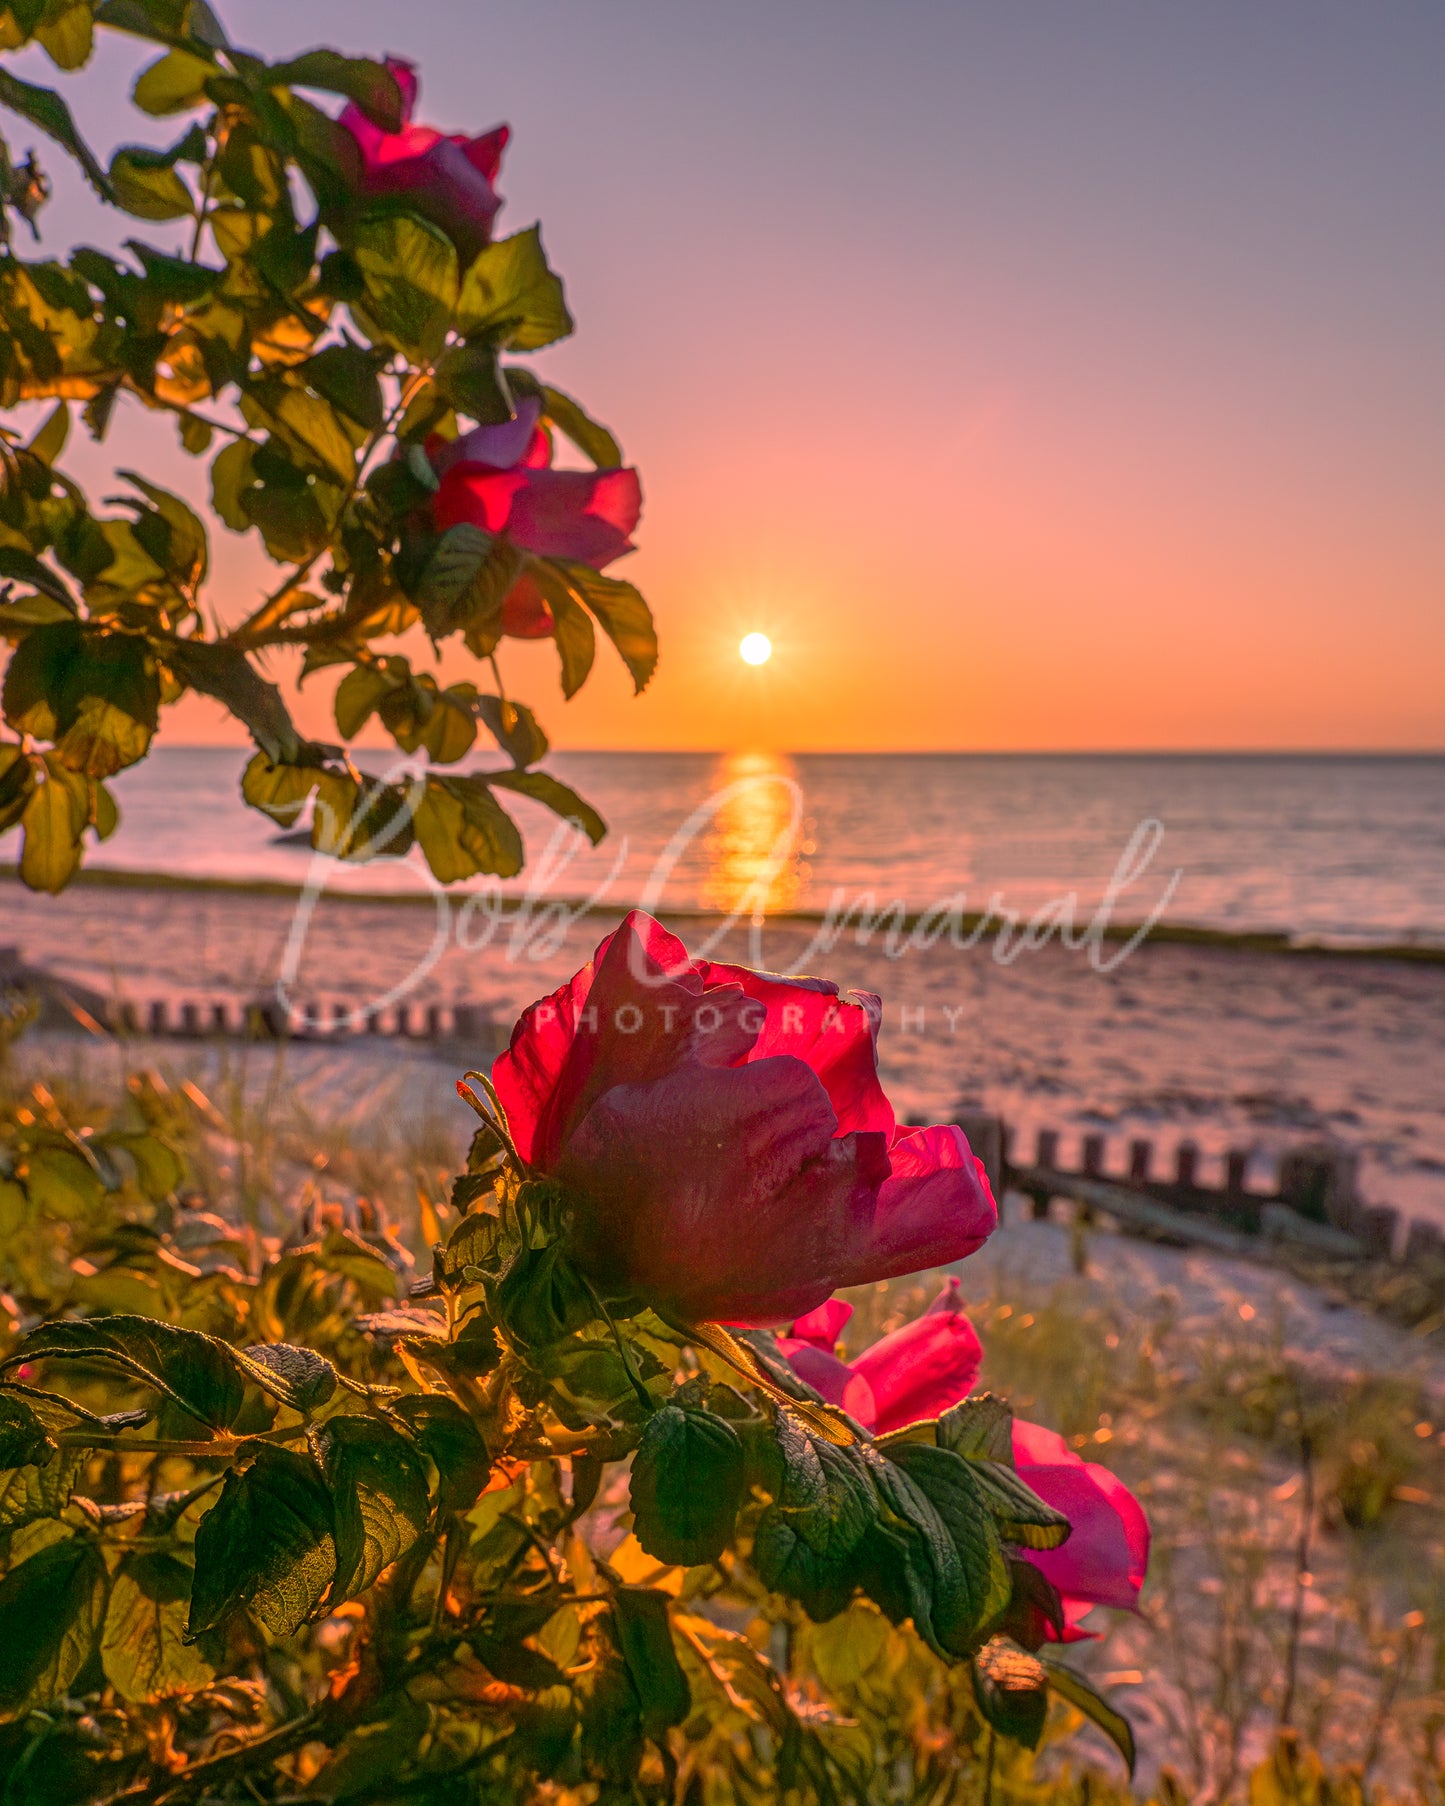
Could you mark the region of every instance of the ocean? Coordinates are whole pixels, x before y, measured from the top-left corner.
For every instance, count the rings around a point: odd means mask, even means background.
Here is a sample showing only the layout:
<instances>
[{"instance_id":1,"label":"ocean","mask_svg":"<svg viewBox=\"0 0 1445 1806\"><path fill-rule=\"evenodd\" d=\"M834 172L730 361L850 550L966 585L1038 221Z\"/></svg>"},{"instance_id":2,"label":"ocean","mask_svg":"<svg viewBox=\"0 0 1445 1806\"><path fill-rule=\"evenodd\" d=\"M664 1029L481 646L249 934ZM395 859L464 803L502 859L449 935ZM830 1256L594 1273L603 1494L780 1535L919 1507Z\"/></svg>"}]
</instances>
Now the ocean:
<instances>
[{"instance_id":1,"label":"ocean","mask_svg":"<svg viewBox=\"0 0 1445 1806\"><path fill-rule=\"evenodd\" d=\"M1296 944L1445 947L1445 756L810 754L555 753L546 766L602 811L611 832L597 849L525 798L515 803L528 846L528 868L514 881L474 881L467 889L592 901L605 910L645 901L661 911L821 916L901 905L908 916L1086 920L1106 901L1115 924L1149 921L1234 935L1279 935ZM344 868L293 843L239 799L243 754L233 750L164 748L114 781L123 821L113 840L88 854L91 866L236 881L323 882L328 890L423 895L428 888L418 855Z\"/></svg>"}]
</instances>

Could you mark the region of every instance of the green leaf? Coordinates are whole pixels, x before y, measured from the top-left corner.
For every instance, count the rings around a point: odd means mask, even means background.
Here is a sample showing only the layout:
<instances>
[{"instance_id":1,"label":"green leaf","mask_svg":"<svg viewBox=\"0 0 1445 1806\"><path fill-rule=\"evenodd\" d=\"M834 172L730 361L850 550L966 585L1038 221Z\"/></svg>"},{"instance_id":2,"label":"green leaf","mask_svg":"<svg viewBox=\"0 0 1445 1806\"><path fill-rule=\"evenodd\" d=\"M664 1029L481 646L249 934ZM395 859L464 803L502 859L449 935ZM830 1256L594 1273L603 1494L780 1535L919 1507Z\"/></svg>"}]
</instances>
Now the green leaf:
<instances>
[{"instance_id":1,"label":"green leaf","mask_svg":"<svg viewBox=\"0 0 1445 1806\"><path fill-rule=\"evenodd\" d=\"M104 1187L92 1163L70 1147L46 1147L31 1155L27 1186L31 1204L42 1217L65 1222L83 1221L93 1215L104 1194Z\"/></svg>"},{"instance_id":2,"label":"green leaf","mask_svg":"<svg viewBox=\"0 0 1445 1806\"><path fill-rule=\"evenodd\" d=\"M647 1553L664 1562L694 1565L716 1560L730 1540L744 1491L745 1461L743 1446L732 1426L714 1413L667 1404L649 1418L634 1460L630 1485L630 1498L638 1541Z\"/></svg>"},{"instance_id":3,"label":"green leaf","mask_svg":"<svg viewBox=\"0 0 1445 1806\"><path fill-rule=\"evenodd\" d=\"M438 352L458 298L458 268L455 248L443 232L412 215L395 212L371 215L358 223L350 251L363 276L365 313L385 337L410 357Z\"/></svg>"},{"instance_id":4,"label":"green leaf","mask_svg":"<svg viewBox=\"0 0 1445 1806\"><path fill-rule=\"evenodd\" d=\"M834 1693L855 1685L883 1655L888 1643L888 1625L886 1619L869 1604L859 1601L846 1611L816 1629L809 1638L808 1649L813 1665L824 1685Z\"/></svg>"},{"instance_id":5,"label":"green leaf","mask_svg":"<svg viewBox=\"0 0 1445 1806\"><path fill-rule=\"evenodd\" d=\"M54 895L63 890L81 863L81 827L76 824L73 801L64 782L56 777L47 764L47 778L32 791L21 819L24 837L19 869L22 881L31 889Z\"/></svg>"},{"instance_id":6,"label":"green leaf","mask_svg":"<svg viewBox=\"0 0 1445 1806\"><path fill-rule=\"evenodd\" d=\"M1082 1713L1114 1743L1125 1761L1131 1780L1136 1770L1136 1749L1132 1728L1128 1720L1105 1700L1081 1675L1051 1655L1046 1654L1040 1657L1047 1671L1048 1684L1058 1695Z\"/></svg>"},{"instance_id":7,"label":"green leaf","mask_svg":"<svg viewBox=\"0 0 1445 1806\"><path fill-rule=\"evenodd\" d=\"M0 1469L12 1469L30 1465L44 1466L54 1458L58 1450L45 1423L26 1398L12 1392L0 1391Z\"/></svg>"},{"instance_id":8,"label":"green leaf","mask_svg":"<svg viewBox=\"0 0 1445 1806\"><path fill-rule=\"evenodd\" d=\"M30 584L47 596L63 606L67 613L73 617L77 614L77 606L68 587L57 573L32 554L18 547L0 546L0 577L7 578ZM48 431L55 415L42 431Z\"/></svg>"},{"instance_id":9,"label":"green leaf","mask_svg":"<svg viewBox=\"0 0 1445 1806\"><path fill-rule=\"evenodd\" d=\"M936 1443L969 1459L982 1459L1013 1465L1012 1440L1013 1411L1007 1402L990 1393L984 1393L964 1400L944 1413L937 1422Z\"/></svg>"},{"instance_id":10,"label":"green leaf","mask_svg":"<svg viewBox=\"0 0 1445 1806\"><path fill-rule=\"evenodd\" d=\"M107 1680L128 1703L144 1704L171 1694L197 1692L212 1684L216 1674L210 1663L184 1641L192 1571L173 1554L157 1550L125 1555L112 1584L101 1640L101 1660Z\"/></svg>"},{"instance_id":11,"label":"green leaf","mask_svg":"<svg viewBox=\"0 0 1445 1806\"><path fill-rule=\"evenodd\" d=\"M357 345L331 345L295 368L297 377L369 432L379 432L384 424L384 410L375 355Z\"/></svg>"},{"instance_id":12,"label":"green leaf","mask_svg":"<svg viewBox=\"0 0 1445 1806\"><path fill-rule=\"evenodd\" d=\"M241 497L254 483L253 460L257 447L253 440L235 439L216 456L211 467L212 500L217 512L228 527L237 532L246 532L252 524L250 517L241 510Z\"/></svg>"},{"instance_id":13,"label":"green leaf","mask_svg":"<svg viewBox=\"0 0 1445 1806\"><path fill-rule=\"evenodd\" d=\"M117 151L111 161L109 176L117 205L134 217L155 221L195 217L195 198L167 154L136 146L126 146Z\"/></svg>"},{"instance_id":14,"label":"green leaf","mask_svg":"<svg viewBox=\"0 0 1445 1806\"><path fill-rule=\"evenodd\" d=\"M400 132L403 122L402 94L394 76L382 63L367 58L347 56L330 49L316 49L269 68L263 75L267 85L311 88L341 95L355 103L371 122L387 133Z\"/></svg>"},{"instance_id":15,"label":"green leaf","mask_svg":"<svg viewBox=\"0 0 1445 1806\"><path fill-rule=\"evenodd\" d=\"M18 745L0 745L0 832L4 831L21 819L35 786L40 762L22 751Z\"/></svg>"},{"instance_id":16,"label":"green leaf","mask_svg":"<svg viewBox=\"0 0 1445 1806\"><path fill-rule=\"evenodd\" d=\"M312 1431L313 1445L334 1498L336 1574L332 1597L336 1603L365 1591L425 1530L431 1509L421 1456L411 1442L377 1418L338 1415Z\"/></svg>"},{"instance_id":17,"label":"green leaf","mask_svg":"<svg viewBox=\"0 0 1445 1806\"><path fill-rule=\"evenodd\" d=\"M53 466L63 450L68 437L70 424L69 403L63 398L48 416L25 448L47 466Z\"/></svg>"},{"instance_id":18,"label":"green leaf","mask_svg":"<svg viewBox=\"0 0 1445 1806\"><path fill-rule=\"evenodd\" d=\"M922 1534L934 1576L933 1631L939 1645L951 1654L967 1653L974 1632L1007 1605L1012 1584L999 1537L971 1464L951 1451L918 1443L893 1444L874 1469L880 1492L890 1508ZM898 1486L900 1468L907 1487ZM939 1541L938 1530L944 1530L946 1542Z\"/></svg>"},{"instance_id":19,"label":"green leaf","mask_svg":"<svg viewBox=\"0 0 1445 1806\"><path fill-rule=\"evenodd\" d=\"M196 109L208 104L204 84L218 72L215 63L185 50L173 49L147 68L137 79L132 94L136 106L151 116L164 116Z\"/></svg>"},{"instance_id":20,"label":"green leaf","mask_svg":"<svg viewBox=\"0 0 1445 1806\"><path fill-rule=\"evenodd\" d=\"M988 1460L976 1460L970 1463L970 1470L981 1485L985 1501L1004 1540L1038 1552L1053 1549L1064 1543L1071 1531L1070 1519L1047 1503L1022 1480L1011 1466Z\"/></svg>"},{"instance_id":21,"label":"green leaf","mask_svg":"<svg viewBox=\"0 0 1445 1806\"><path fill-rule=\"evenodd\" d=\"M488 774L489 784L524 794L539 802L559 816L574 823L585 833L593 845L598 845L607 833L606 823L597 811L569 787L547 773L520 770L510 772L502 771Z\"/></svg>"},{"instance_id":22,"label":"green leaf","mask_svg":"<svg viewBox=\"0 0 1445 1806\"><path fill-rule=\"evenodd\" d=\"M468 523L458 523L442 533L433 545L414 595L428 631L434 642L464 624L468 611L465 601L487 562L494 544L492 536Z\"/></svg>"},{"instance_id":23,"label":"green leaf","mask_svg":"<svg viewBox=\"0 0 1445 1806\"><path fill-rule=\"evenodd\" d=\"M29 1705L47 1706L65 1693L90 1658L99 1635L106 1601L107 1570L98 1546L88 1539L71 1538L49 1544L0 1579L0 1706L11 1712Z\"/></svg>"},{"instance_id":24,"label":"green leaf","mask_svg":"<svg viewBox=\"0 0 1445 1806\"><path fill-rule=\"evenodd\" d=\"M122 1314L90 1321L58 1321L43 1325L28 1336L5 1365L44 1357L92 1362L115 1368L173 1399L198 1421L223 1431L235 1420L245 1393L231 1348L211 1336L141 1317Z\"/></svg>"},{"instance_id":25,"label":"green leaf","mask_svg":"<svg viewBox=\"0 0 1445 1806\"><path fill-rule=\"evenodd\" d=\"M148 1132L113 1132L104 1136L104 1146L123 1148L135 1164L138 1185L146 1197L158 1202L165 1200L179 1187L185 1176L185 1165L177 1151L163 1138Z\"/></svg>"},{"instance_id":26,"label":"green leaf","mask_svg":"<svg viewBox=\"0 0 1445 1806\"><path fill-rule=\"evenodd\" d=\"M262 1444L249 1468L229 1471L217 1502L200 1520L195 1540L196 1563L185 1639L188 1643L227 1620L237 1609L246 1608L273 1637L288 1637L315 1612L337 1570L331 1497L313 1460L291 1450Z\"/></svg>"},{"instance_id":27,"label":"green leaf","mask_svg":"<svg viewBox=\"0 0 1445 1806\"><path fill-rule=\"evenodd\" d=\"M658 657L658 642L650 609L634 585L602 575L585 564L568 561L550 561L558 564L570 589L588 606L616 647L633 678L635 693L641 694L655 670Z\"/></svg>"},{"instance_id":28,"label":"green leaf","mask_svg":"<svg viewBox=\"0 0 1445 1806\"><path fill-rule=\"evenodd\" d=\"M527 574L541 592L554 617L554 637L561 665L561 679L564 696L569 699L578 691L589 673L595 658L595 635L591 620L577 600L559 566L552 560L532 559Z\"/></svg>"},{"instance_id":29,"label":"green leaf","mask_svg":"<svg viewBox=\"0 0 1445 1806\"><path fill-rule=\"evenodd\" d=\"M492 797L487 783L481 779L455 776L428 776L414 819L414 834L434 875L444 884L482 873L510 877L521 869L523 858L522 840L515 823Z\"/></svg>"},{"instance_id":30,"label":"green leaf","mask_svg":"<svg viewBox=\"0 0 1445 1806\"><path fill-rule=\"evenodd\" d=\"M330 1360L311 1349L287 1344L257 1344L233 1350L234 1359L243 1373L284 1404L302 1413L309 1413L327 1402L337 1389L337 1372Z\"/></svg>"},{"instance_id":31,"label":"green leaf","mask_svg":"<svg viewBox=\"0 0 1445 1806\"><path fill-rule=\"evenodd\" d=\"M87 179L103 199L113 201L115 197L108 177L89 148L80 137L67 104L55 91L25 82L6 69L0 69L0 105L21 115L59 144L79 163Z\"/></svg>"},{"instance_id":32,"label":"green leaf","mask_svg":"<svg viewBox=\"0 0 1445 1806\"><path fill-rule=\"evenodd\" d=\"M566 306L562 282L548 267L538 225L493 243L480 252L466 272L456 304L458 330L465 338L485 333L501 346L518 351L534 351L570 334L575 326Z\"/></svg>"},{"instance_id":33,"label":"green leaf","mask_svg":"<svg viewBox=\"0 0 1445 1806\"><path fill-rule=\"evenodd\" d=\"M374 712L382 699L394 686L394 681L385 668L375 664L358 664L343 677L336 691L333 708L338 731L346 741L353 739Z\"/></svg>"},{"instance_id":34,"label":"green leaf","mask_svg":"<svg viewBox=\"0 0 1445 1806\"><path fill-rule=\"evenodd\" d=\"M491 1458L476 1423L454 1400L442 1394L415 1394L398 1399L391 1409L408 1425L420 1448L437 1470L438 1480L438 1512L465 1511L479 1498L491 1473Z\"/></svg>"},{"instance_id":35,"label":"green leaf","mask_svg":"<svg viewBox=\"0 0 1445 1806\"><path fill-rule=\"evenodd\" d=\"M3 693L5 715L18 730L56 741L55 756L72 769L100 779L144 756L157 723L159 700L158 680L146 641L137 635L106 633L66 622L33 630L16 650L6 675ZM76 839L85 824L84 807L74 835Z\"/></svg>"},{"instance_id":36,"label":"green leaf","mask_svg":"<svg viewBox=\"0 0 1445 1806\"><path fill-rule=\"evenodd\" d=\"M325 757L332 750L301 739L276 685L262 678L245 654L236 647L210 642L192 640L175 643L166 656L174 671L194 689L217 699L249 730L261 751L257 758L287 770L308 769L304 762Z\"/></svg>"},{"instance_id":37,"label":"green leaf","mask_svg":"<svg viewBox=\"0 0 1445 1806\"><path fill-rule=\"evenodd\" d=\"M809 1436L792 1414L780 1408L776 1413L775 1431L782 1460L782 1482L777 1504L799 1536L826 1563L839 1562L853 1550L877 1517L877 1496L868 1467L853 1448L841 1448Z\"/></svg>"},{"instance_id":38,"label":"green leaf","mask_svg":"<svg viewBox=\"0 0 1445 1806\"><path fill-rule=\"evenodd\" d=\"M973 1686L978 1706L987 1723L997 1732L1031 1750L1039 1746L1047 1716L1047 1673L1041 1661L1002 1637L995 1637L977 1654L972 1665Z\"/></svg>"},{"instance_id":39,"label":"green leaf","mask_svg":"<svg viewBox=\"0 0 1445 1806\"><path fill-rule=\"evenodd\" d=\"M495 347L483 344L467 345L449 346L436 363L434 378L437 390L452 407L482 424L502 424L514 417L512 399L503 375L498 367Z\"/></svg>"},{"instance_id":40,"label":"green leaf","mask_svg":"<svg viewBox=\"0 0 1445 1806\"><path fill-rule=\"evenodd\" d=\"M204 580L208 566L208 538L204 524L191 508L179 497L129 470L120 470L116 473L141 493L150 504L150 510L144 511L136 525L137 536L158 565L191 593Z\"/></svg>"},{"instance_id":41,"label":"green leaf","mask_svg":"<svg viewBox=\"0 0 1445 1806\"><path fill-rule=\"evenodd\" d=\"M253 427L263 426L278 436L300 463L320 476L329 476L348 486L355 475L357 451L365 437L364 429L340 414L330 401L300 386L300 378L267 378L246 388L241 397L242 414Z\"/></svg>"},{"instance_id":42,"label":"green leaf","mask_svg":"<svg viewBox=\"0 0 1445 1806\"><path fill-rule=\"evenodd\" d=\"M47 7L46 16L36 28L35 37L59 69L70 71L81 68L89 59L93 47L94 17L90 0L74 0L73 4L63 8Z\"/></svg>"},{"instance_id":43,"label":"green leaf","mask_svg":"<svg viewBox=\"0 0 1445 1806\"><path fill-rule=\"evenodd\" d=\"M57 1458L43 1465L29 1464L0 1474L0 1531L18 1529L41 1520L57 1518L65 1508L86 1461L85 1450L77 1448L63 1448Z\"/></svg>"},{"instance_id":44,"label":"green leaf","mask_svg":"<svg viewBox=\"0 0 1445 1806\"><path fill-rule=\"evenodd\" d=\"M499 744L519 768L529 766L544 757L549 749L548 739L530 709L505 698L484 694L476 698L477 711Z\"/></svg>"},{"instance_id":45,"label":"green leaf","mask_svg":"<svg viewBox=\"0 0 1445 1806\"><path fill-rule=\"evenodd\" d=\"M623 455L617 440L607 428L591 418L574 398L549 385L541 385L540 391L545 415L599 468L617 468L623 464Z\"/></svg>"},{"instance_id":46,"label":"green leaf","mask_svg":"<svg viewBox=\"0 0 1445 1806\"><path fill-rule=\"evenodd\" d=\"M819 1623L828 1621L845 1609L858 1587L857 1560L828 1562L801 1536L794 1519L775 1504L764 1511L755 1528L752 1560L762 1584L769 1590L798 1600L809 1616Z\"/></svg>"},{"instance_id":47,"label":"green leaf","mask_svg":"<svg viewBox=\"0 0 1445 1806\"><path fill-rule=\"evenodd\" d=\"M683 1723L691 1709L691 1690L674 1648L669 1619L667 1594L654 1589L621 1586L613 1595L612 1611L618 1645L641 1706L643 1731L655 1742L661 1742L668 1727Z\"/></svg>"}]
</instances>

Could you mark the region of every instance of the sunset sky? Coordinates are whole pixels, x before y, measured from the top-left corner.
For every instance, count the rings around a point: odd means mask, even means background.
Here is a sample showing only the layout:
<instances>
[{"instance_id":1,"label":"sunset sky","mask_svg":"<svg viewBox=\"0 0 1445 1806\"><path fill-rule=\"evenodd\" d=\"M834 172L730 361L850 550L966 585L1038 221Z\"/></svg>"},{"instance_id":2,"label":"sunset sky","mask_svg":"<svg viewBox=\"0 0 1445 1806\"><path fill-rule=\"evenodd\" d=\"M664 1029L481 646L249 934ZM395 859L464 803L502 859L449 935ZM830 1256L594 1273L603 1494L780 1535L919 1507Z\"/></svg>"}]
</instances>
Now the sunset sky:
<instances>
[{"instance_id":1,"label":"sunset sky","mask_svg":"<svg viewBox=\"0 0 1445 1806\"><path fill-rule=\"evenodd\" d=\"M663 663L640 702L608 652L575 702L562 704L550 645L508 651L509 676L562 746L847 748L1438 747L1445 743L1445 182L1445 8L1313 0L1158 7L1112 0L897 0L726 0L219 0L234 39L276 55L318 43L410 55L422 68L421 120L455 130L510 121L503 229L541 219L580 328L544 367L614 427L645 482L641 550L615 571L641 584L659 617ZM171 452L173 429L132 409L107 446L71 460L94 483L153 448L175 486L203 497L203 472ZM44 224L55 246L173 230L105 220L48 151L59 194ZM274 567L218 529L216 600L234 616ZM146 50L113 41L72 89L88 112ZM93 135L112 143L174 133L106 101ZM215 739L226 725L196 704L167 738ZM771 663L749 669L736 650L750 629L773 638ZM324 727L325 676L302 718Z\"/></svg>"}]
</instances>

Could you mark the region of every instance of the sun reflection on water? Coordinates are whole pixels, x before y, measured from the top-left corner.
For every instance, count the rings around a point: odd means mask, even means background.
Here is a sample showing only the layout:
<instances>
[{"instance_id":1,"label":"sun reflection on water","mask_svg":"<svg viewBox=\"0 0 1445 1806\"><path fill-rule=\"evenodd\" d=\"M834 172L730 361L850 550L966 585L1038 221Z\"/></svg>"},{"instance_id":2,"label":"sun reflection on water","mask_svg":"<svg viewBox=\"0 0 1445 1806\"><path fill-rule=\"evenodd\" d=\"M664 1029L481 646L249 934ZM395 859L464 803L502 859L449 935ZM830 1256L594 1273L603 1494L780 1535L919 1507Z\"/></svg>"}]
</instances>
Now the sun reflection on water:
<instances>
[{"instance_id":1,"label":"sun reflection on water","mask_svg":"<svg viewBox=\"0 0 1445 1806\"><path fill-rule=\"evenodd\" d=\"M702 894L706 908L758 917L798 908L811 873L805 857L814 851L794 764L784 755L749 751L721 756L712 775L713 791L720 799L706 837L707 873Z\"/></svg>"}]
</instances>

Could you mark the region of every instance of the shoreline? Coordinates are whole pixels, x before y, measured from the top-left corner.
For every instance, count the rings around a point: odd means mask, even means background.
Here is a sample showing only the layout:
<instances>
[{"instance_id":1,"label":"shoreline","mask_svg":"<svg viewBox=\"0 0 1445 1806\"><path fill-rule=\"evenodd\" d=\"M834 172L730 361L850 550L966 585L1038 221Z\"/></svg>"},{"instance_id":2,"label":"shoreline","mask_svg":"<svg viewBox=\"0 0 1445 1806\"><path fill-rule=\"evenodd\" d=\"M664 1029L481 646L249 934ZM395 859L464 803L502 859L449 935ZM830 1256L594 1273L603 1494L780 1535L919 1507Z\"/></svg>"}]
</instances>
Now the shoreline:
<instances>
[{"instance_id":1,"label":"shoreline","mask_svg":"<svg viewBox=\"0 0 1445 1806\"><path fill-rule=\"evenodd\" d=\"M1445 967L1445 944L1411 942L1359 943L1302 939L1279 930L1230 930L1189 923L1143 923L1111 920L1092 933L1104 941L1121 944L1137 938L1146 943L1354 961L1382 961ZM241 879L147 872L105 867L81 868L69 886L176 894L210 894L297 899L309 894L308 887L272 878ZM621 917L623 906L550 895L537 899L499 897L495 912L503 919L517 917L534 904L564 910L572 919ZM436 908L435 895L326 889L326 901L409 909ZM870 934L912 934L936 912L923 910L896 916L880 908ZM821 927L832 919L826 911L787 910L768 913L769 926ZM694 907L664 907L658 912L669 920L715 924L728 920L720 911ZM955 919L958 930L981 941L987 923L1003 925L992 911L961 912ZM0 884L19 885L18 867L0 863ZM859 926L847 914L836 923L839 936L857 935ZM476 892L461 892L459 902Z\"/></svg>"}]
</instances>

